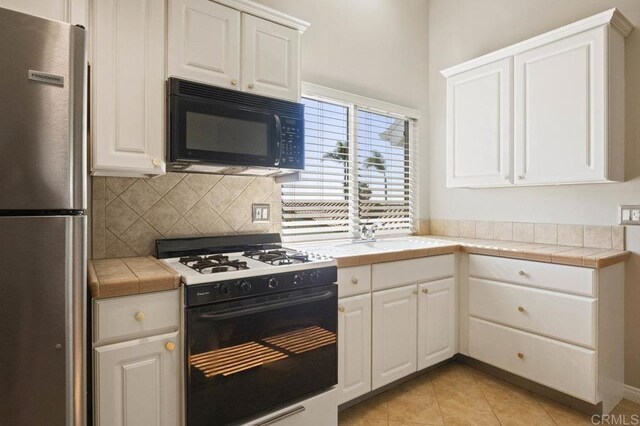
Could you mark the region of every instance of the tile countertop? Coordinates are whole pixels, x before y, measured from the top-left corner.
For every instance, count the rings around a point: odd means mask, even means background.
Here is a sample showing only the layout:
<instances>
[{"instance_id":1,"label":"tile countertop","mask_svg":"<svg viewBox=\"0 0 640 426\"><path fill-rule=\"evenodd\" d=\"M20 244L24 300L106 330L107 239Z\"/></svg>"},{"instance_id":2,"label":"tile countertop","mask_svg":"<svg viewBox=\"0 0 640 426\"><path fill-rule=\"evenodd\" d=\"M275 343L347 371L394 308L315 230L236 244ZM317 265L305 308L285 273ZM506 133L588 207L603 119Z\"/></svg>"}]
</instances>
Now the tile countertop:
<instances>
[{"instance_id":1,"label":"tile countertop","mask_svg":"<svg viewBox=\"0 0 640 426\"><path fill-rule=\"evenodd\" d=\"M460 252L521 259L535 261L593 268L601 268L628 260L632 253L621 250L607 250L599 248L576 247L519 242L436 236L411 236L403 238L382 239L372 243L328 242L301 244L293 244L295 248L328 256L335 258L339 267L346 267L401 260Z\"/></svg>"},{"instance_id":2,"label":"tile countertop","mask_svg":"<svg viewBox=\"0 0 640 426\"><path fill-rule=\"evenodd\" d=\"M180 278L179 274L152 256L138 257L90 260L88 267L88 281L91 298L103 298L138 294L175 289L179 286Z\"/></svg>"}]
</instances>

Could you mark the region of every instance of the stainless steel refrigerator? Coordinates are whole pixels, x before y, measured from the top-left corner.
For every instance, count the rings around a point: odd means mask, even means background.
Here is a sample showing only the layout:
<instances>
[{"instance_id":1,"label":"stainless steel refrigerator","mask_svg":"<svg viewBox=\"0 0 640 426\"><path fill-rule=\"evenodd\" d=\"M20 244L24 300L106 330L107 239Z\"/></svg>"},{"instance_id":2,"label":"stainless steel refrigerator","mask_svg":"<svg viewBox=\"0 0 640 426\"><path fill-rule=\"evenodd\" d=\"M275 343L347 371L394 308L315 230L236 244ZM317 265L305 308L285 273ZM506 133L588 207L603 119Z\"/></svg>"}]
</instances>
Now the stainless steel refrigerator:
<instances>
[{"instance_id":1,"label":"stainless steel refrigerator","mask_svg":"<svg viewBox=\"0 0 640 426\"><path fill-rule=\"evenodd\" d=\"M85 30L79 27L15 12L0 8L0 417L1 425L80 425L86 423L85 347L86 299L86 125L84 112L86 77Z\"/></svg>"}]
</instances>

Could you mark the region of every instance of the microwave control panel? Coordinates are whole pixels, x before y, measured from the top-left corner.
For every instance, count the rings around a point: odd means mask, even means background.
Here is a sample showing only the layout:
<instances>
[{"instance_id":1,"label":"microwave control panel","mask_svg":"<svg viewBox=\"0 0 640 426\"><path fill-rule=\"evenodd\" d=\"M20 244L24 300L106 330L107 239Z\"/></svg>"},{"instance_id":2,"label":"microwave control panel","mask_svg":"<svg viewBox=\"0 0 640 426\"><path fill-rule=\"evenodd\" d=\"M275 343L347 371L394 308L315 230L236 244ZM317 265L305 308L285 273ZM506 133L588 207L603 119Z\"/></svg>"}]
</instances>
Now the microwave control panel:
<instances>
[{"instance_id":1,"label":"microwave control panel","mask_svg":"<svg viewBox=\"0 0 640 426\"><path fill-rule=\"evenodd\" d=\"M281 153L280 159L281 167L291 169L304 169L304 159L305 155L304 148L304 130L302 122L290 119L284 119L282 123L282 130Z\"/></svg>"}]
</instances>

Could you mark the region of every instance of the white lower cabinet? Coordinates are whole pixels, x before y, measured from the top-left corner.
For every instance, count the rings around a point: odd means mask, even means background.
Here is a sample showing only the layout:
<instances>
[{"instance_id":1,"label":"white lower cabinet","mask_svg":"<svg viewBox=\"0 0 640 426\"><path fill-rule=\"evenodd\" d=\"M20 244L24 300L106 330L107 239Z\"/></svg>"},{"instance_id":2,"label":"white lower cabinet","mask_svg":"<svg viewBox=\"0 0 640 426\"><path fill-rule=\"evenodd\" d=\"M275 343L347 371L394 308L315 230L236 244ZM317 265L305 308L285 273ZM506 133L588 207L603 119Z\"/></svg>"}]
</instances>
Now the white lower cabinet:
<instances>
[{"instance_id":1,"label":"white lower cabinet","mask_svg":"<svg viewBox=\"0 0 640 426\"><path fill-rule=\"evenodd\" d=\"M423 369L452 357L456 351L456 291L454 278L447 278L419 285L418 310L418 370Z\"/></svg>"},{"instance_id":2,"label":"white lower cabinet","mask_svg":"<svg viewBox=\"0 0 640 426\"><path fill-rule=\"evenodd\" d=\"M373 293L373 334L372 377L372 388L376 389L403 377L416 371L417 331L417 287L416 284Z\"/></svg>"},{"instance_id":3,"label":"white lower cabinet","mask_svg":"<svg viewBox=\"0 0 640 426\"><path fill-rule=\"evenodd\" d=\"M181 425L181 406L182 348L179 330L180 307L178 289L146 294L93 300L93 325L94 425L99 426L176 426Z\"/></svg>"},{"instance_id":4,"label":"white lower cabinet","mask_svg":"<svg viewBox=\"0 0 640 426\"><path fill-rule=\"evenodd\" d=\"M343 403L365 394L371 390L371 294L365 294L339 300L338 333L338 384L337 391L339 404Z\"/></svg>"},{"instance_id":5,"label":"white lower cabinet","mask_svg":"<svg viewBox=\"0 0 640 426\"><path fill-rule=\"evenodd\" d=\"M173 425L180 425L179 367L181 351L177 332L99 347L95 351L95 369L97 374L96 417L96 425L107 426L134 425L138 426Z\"/></svg>"},{"instance_id":6,"label":"white lower cabinet","mask_svg":"<svg viewBox=\"0 0 640 426\"><path fill-rule=\"evenodd\" d=\"M602 413L608 413L622 400L624 377L624 264L620 263L600 269L592 269L513 259L505 259L469 254L468 271L460 270L461 274L468 274L468 280L461 280L461 294L468 294L468 312L461 312L461 318L469 332L461 346L468 344L468 356L593 404L602 403Z\"/></svg>"}]
</instances>

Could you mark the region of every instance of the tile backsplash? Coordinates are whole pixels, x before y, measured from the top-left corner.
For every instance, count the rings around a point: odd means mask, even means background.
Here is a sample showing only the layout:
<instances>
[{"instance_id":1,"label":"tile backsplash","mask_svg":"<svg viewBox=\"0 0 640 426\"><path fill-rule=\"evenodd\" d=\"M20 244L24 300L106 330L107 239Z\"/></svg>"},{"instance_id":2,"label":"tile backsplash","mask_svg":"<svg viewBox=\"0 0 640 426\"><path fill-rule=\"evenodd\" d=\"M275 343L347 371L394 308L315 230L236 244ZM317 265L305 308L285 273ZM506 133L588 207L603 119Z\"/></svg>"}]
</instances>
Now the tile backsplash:
<instances>
[{"instance_id":1,"label":"tile backsplash","mask_svg":"<svg viewBox=\"0 0 640 426\"><path fill-rule=\"evenodd\" d=\"M281 232L281 188L272 178L197 174L167 173L166 175L151 179L92 177L92 244L91 253L93 259L155 254L155 239L168 238L247 233ZM251 223L251 207L252 203L266 203L271 205L271 221L267 223Z\"/></svg>"},{"instance_id":2,"label":"tile backsplash","mask_svg":"<svg viewBox=\"0 0 640 426\"><path fill-rule=\"evenodd\" d=\"M621 250L625 248L624 231L624 226L607 226L535 223L480 221L440 219L431 219L428 225L421 222L420 228L430 232L419 232L424 235L429 234L433 235L510 241L544 244Z\"/></svg>"}]
</instances>

